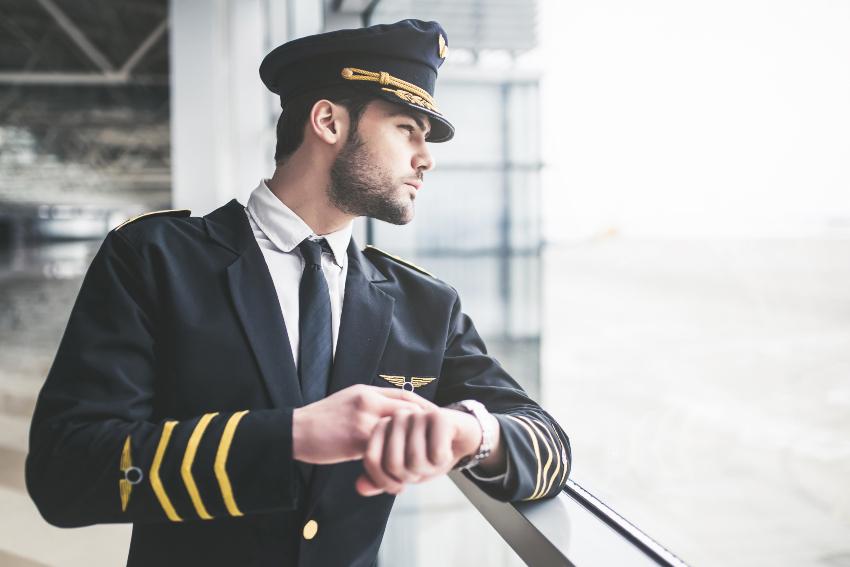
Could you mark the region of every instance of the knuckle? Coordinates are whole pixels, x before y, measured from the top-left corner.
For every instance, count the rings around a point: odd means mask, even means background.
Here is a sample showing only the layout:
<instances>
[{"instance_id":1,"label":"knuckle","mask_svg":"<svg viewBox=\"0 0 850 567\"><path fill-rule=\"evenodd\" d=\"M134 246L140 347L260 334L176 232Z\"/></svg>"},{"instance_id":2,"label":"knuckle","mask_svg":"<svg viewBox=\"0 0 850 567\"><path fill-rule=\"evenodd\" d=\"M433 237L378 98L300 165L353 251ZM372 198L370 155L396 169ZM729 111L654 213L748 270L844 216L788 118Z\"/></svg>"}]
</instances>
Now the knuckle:
<instances>
[{"instance_id":1,"label":"knuckle","mask_svg":"<svg viewBox=\"0 0 850 567\"><path fill-rule=\"evenodd\" d=\"M358 412L354 417L352 431L353 429L354 436L359 442L367 441L371 436L374 425L363 412Z\"/></svg>"},{"instance_id":2,"label":"knuckle","mask_svg":"<svg viewBox=\"0 0 850 567\"><path fill-rule=\"evenodd\" d=\"M412 413L409 409L405 408L401 408L394 411L393 416L394 421L403 421L408 419Z\"/></svg>"},{"instance_id":3,"label":"knuckle","mask_svg":"<svg viewBox=\"0 0 850 567\"><path fill-rule=\"evenodd\" d=\"M403 462L398 457L393 457L388 459L386 465L386 471L394 477L399 478L405 473Z\"/></svg>"},{"instance_id":4,"label":"knuckle","mask_svg":"<svg viewBox=\"0 0 850 567\"><path fill-rule=\"evenodd\" d=\"M418 472L424 468L424 461L419 453L415 451L408 451L406 455L406 460L408 468Z\"/></svg>"},{"instance_id":5,"label":"knuckle","mask_svg":"<svg viewBox=\"0 0 850 567\"><path fill-rule=\"evenodd\" d=\"M362 409L368 402L368 393L362 389L358 388L354 393L354 404L358 409Z\"/></svg>"}]
</instances>

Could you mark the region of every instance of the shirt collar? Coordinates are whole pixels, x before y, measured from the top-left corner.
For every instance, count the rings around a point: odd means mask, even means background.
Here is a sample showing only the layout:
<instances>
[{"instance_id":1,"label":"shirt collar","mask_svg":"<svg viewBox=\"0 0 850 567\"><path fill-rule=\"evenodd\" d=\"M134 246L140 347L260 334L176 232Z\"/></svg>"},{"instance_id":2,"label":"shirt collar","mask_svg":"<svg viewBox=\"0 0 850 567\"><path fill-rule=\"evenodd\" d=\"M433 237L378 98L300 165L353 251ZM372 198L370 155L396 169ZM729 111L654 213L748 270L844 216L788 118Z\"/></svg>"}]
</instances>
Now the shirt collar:
<instances>
[{"instance_id":1,"label":"shirt collar","mask_svg":"<svg viewBox=\"0 0 850 567\"><path fill-rule=\"evenodd\" d=\"M280 250L287 253L291 252L306 238L310 237L317 238L310 227L293 211L274 195L263 179L250 195L247 205L248 212L269 240ZM319 236L326 239L334 255L335 263L342 268L347 260L347 249L350 242L353 230L353 222L349 222L346 226L334 232Z\"/></svg>"}]
</instances>

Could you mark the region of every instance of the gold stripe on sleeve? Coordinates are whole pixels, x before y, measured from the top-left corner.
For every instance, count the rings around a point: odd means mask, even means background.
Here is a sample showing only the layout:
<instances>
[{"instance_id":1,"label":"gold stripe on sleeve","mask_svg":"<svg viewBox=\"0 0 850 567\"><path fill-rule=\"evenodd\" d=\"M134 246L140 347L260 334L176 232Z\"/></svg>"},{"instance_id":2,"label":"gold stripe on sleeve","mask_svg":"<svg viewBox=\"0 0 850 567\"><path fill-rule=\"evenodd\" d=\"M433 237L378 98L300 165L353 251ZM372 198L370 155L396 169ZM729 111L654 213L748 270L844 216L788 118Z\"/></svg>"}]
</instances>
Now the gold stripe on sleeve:
<instances>
[{"instance_id":1,"label":"gold stripe on sleeve","mask_svg":"<svg viewBox=\"0 0 850 567\"><path fill-rule=\"evenodd\" d=\"M560 478L559 484L563 485L565 482L569 464L565 447L559 434L558 440L561 450L561 458L563 465L563 470L561 480Z\"/></svg>"},{"instance_id":2,"label":"gold stripe on sleeve","mask_svg":"<svg viewBox=\"0 0 850 567\"><path fill-rule=\"evenodd\" d=\"M224 501L229 513L233 516L242 516L243 514L239 509L234 498L231 484L225 468L228 455L237 425L244 415L248 413L248 409L234 414L227 420L218 448L215 460L214 471L220 487Z\"/></svg>"},{"instance_id":3,"label":"gold stripe on sleeve","mask_svg":"<svg viewBox=\"0 0 850 567\"><path fill-rule=\"evenodd\" d=\"M159 443L157 447L149 475L152 488L167 517L172 521L177 522L181 522L182 518L178 515L167 494L164 488L159 475L159 471L172 431L178 422L176 421L167 421L163 426L162 432Z\"/></svg>"},{"instance_id":4,"label":"gold stripe on sleeve","mask_svg":"<svg viewBox=\"0 0 850 567\"><path fill-rule=\"evenodd\" d=\"M210 422L219 412L205 414L196 425L191 435L187 445L181 467L181 475L196 511L201 519L213 519L205 507L194 479L191 470L197 451L198 446L202 438L204 432Z\"/></svg>"},{"instance_id":5,"label":"gold stripe on sleeve","mask_svg":"<svg viewBox=\"0 0 850 567\"><path fill-rule=\"evenodd\" d=\"M544 495L549 493L560 471L561 463L561 453L557 451L558 447L549 428L543 423L539 419L533 418L529 416L529 418L536 423L545 431L554 450L557 455L555 459L555 468L547 484L545 481L545 471L544 474L544 486L542 494Z\"/></svg>"},{"instance_id":6,"label":"gold stripe on sleeve","mask_svg":"<svg viewBox=\"0 0 850 567\"><path fill-rule=\"evenodd\" d=\"M131 451L131 438L129 434L125 441L119 463L120 470L126 475L126 471L132 466ZM130 497L132 493L132 486L126 478L121 478L119 481L119 490L122 512L126 512Z\"/></svg>"},{"instance_id":7,"label":"gold stripe on sleeve","mask_svg":"<svg viewBox=\"0 0 850 567\"><path fill-rule=\"evenodd\" d=\"M507 417L517 422L522 427L525 429L531 439L537 463L537 474L535 488L531 496L524 500L531 500L539 489L541 478L541 465L540 454L536 436L527 424L515 416L508 414L503 414Z\"/></svg>"},{"instance_id":8,"label":"gold stripe on sleeve","mask_svg":"<svg viewBox=\"0 0 850 567\"><path fill-rule=\"evenodd\" d=\"M531 499L535 499L539 498L544 494L547 481L547 473L553 459L553 452L546 441L544 436L538 429L532 419L526 416L516 416L526 422L540 438L540 443L546 447L547 453L547 459L541 475L542 481L539 489L532 495Z\"/></svg>"}]
</instances>

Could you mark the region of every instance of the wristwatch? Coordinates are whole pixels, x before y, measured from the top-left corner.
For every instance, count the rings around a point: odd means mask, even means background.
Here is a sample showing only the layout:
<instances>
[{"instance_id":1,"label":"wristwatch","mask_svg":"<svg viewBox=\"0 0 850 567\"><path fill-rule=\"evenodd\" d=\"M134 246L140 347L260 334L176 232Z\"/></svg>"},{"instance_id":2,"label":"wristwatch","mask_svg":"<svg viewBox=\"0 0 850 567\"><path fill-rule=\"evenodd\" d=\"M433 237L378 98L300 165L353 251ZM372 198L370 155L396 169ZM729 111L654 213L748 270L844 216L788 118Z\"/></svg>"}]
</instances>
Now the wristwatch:
<instances>
[{"instance_id":1,"label":"wristwatch","mask_svg":"<svg viewBox=\"0 0 850 567\"><path fill-rule=\"evenodd\" d=\"M455 465L454 470L465 470L474 467L489 456L493 448L495 434L494 423L495 420L482 403L475 400L463 400L447 405L446 409L453 409L471 414L477 420L482 432L482 438L481 443L477 451L472 455L467 456L463 458Z\"/></svg>"}]
</instances>

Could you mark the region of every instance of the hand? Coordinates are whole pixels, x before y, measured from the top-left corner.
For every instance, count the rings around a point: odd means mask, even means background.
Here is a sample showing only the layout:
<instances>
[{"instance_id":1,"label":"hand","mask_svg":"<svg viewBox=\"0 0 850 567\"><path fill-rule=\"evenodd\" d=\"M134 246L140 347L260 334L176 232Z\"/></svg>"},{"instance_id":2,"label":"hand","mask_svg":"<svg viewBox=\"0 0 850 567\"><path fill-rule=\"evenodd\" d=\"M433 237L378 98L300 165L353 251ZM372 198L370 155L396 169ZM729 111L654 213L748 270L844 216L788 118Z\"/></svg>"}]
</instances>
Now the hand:
<instances>
[{"instance_id":1,"label":"hand","mask_svg":"<svg viewBox=\"0 0 850 567\"><path fill-rule=\"evenodd\" d=\"M419 483L448 473L460 459L475 452L481 444L481 429L476 419L467 413L438 407L427 402L428 408L414 410L402 409L378 420L367 446L363 459L365 473L356 480L356 489L362 496L372 496L385 492L399 494L406 483Z\"/></svg>"},{"instance_id":2,"label":"hand","mask_svg":"<svg viewBox=\"0 0 850 567\"><path fill-rule=\"evenodd\" d=\"M360 384L346 388L316 402L293 410L293 455L296 460L314 464L330 464L362 458L372 433L380 419L404 411L408 412L421 411L433 405L422 397L407 391Z\"/></svg>"}]
</instances>

